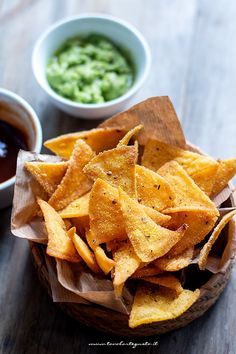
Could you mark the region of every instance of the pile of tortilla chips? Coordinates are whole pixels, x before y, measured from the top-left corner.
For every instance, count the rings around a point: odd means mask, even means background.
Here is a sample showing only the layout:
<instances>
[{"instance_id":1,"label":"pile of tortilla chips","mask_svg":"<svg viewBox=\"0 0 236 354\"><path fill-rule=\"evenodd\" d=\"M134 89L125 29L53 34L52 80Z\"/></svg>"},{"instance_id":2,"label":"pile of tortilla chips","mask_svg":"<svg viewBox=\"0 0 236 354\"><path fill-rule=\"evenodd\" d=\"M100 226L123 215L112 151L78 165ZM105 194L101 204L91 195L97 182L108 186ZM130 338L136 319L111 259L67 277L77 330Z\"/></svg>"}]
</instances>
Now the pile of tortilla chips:
<instances>
[{"instance_id":1,"label":"pile of tortilla chips","mask_svg":"<svg viewBox=\"0 0 236 354\"><path fill-rule=\"evenodd\" d=\"M217 161L209 157L151 138L141 147L139 138L146 127L139 123L129 131L114 127L102 127L88 131L64 135L45 142L45 146L61 158L61 162L54 163L34 162L25 162L25 169L35 178L45 191L47 199L43 200L35 196L39 207L36 215L44 218L48 236L47 255L70 262L84 262L90 271L112 279L116 295L121 296L125 285L136 289L129 322L131 328L145 324L173 319L184 313L199 298L200 289L184 290L179 271L189 266L193 258L194 250L199 249L199 271L205 269L209 254L222 229L236 213L232 211L220 220L218 210L212 200L227 184L236 172L236 159Z\"/></svg>"}]
</instances>

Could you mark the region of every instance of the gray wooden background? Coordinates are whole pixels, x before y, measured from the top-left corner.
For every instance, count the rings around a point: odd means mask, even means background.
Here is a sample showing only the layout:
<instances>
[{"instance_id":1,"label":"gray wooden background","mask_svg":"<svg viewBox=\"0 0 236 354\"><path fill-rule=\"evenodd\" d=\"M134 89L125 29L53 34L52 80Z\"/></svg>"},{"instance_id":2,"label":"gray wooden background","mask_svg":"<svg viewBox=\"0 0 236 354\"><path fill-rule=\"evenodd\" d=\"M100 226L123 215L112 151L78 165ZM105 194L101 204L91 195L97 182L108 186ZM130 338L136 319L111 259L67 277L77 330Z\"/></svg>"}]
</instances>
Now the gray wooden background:
<instances>
[{"instance_id":1,"label":"gray wooden background","mask_svg":"<svg viewBox=\"0 0 236 354\"><path fill-rule=\"evenodd\" d=\"M67 132L96 126L96 121L88 122L69 117L52 106L36 84L31 71L31 52L36 39L51 23L68 15L94 11L113 14L131 22L144 34L150 44L153 60L151 75L133 102L154 95L169 95L173 102L182 121L187 138L215 157L228 158L236 155L236 1L231 0L66 0L0 0L0 86L10 89L23 96L34 107L42 122L44 139ZM150 353L217 354L236 353L236 270L234 270L227 288L213 309L200 319L183 329L161 336L148 339L150 343L158 340L159 346L144 346L133 349L127 346L100 347L88 345L94 342L114 342L118 339L82 327L62 313L51 301L39 283L31 259L27 243L23 240L14 239L9 230L11 208L0 212L0 352L5 354L94 353Z\"/></svg>"}]
</instances>

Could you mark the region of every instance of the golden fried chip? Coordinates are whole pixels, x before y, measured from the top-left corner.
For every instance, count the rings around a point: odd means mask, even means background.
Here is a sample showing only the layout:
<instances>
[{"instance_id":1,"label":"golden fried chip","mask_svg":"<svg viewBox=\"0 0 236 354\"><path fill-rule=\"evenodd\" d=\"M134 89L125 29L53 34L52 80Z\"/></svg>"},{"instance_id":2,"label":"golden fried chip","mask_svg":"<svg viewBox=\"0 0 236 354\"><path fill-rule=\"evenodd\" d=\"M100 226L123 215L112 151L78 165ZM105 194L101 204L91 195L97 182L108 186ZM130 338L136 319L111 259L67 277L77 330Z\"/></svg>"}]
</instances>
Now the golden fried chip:
<instances>
[{"instance_id":1,"label":"golden fried chip","mask_svg":"<svg viewBox=\"0 0 236 354\"><path fill-rule=\"evenodd\" d=\"M45 162L25 162L25 167L44 189L48 194L50 196L52 195L61 181L66 172L68 166L68 162L47 163Z\"/></svg>"},{"instance_id":2,"label":"golden fried chip","mask_svg":"<svg viewBox=\"0 0 236 354\"><path fill-rule=\"evenodd\" d=\"M145 263L142 263L139 268L135 271L131 277L132 278L137 279L141 279L147 277L154 276L163 273L163 270L161 270L155 266L156 265L152 262L147 265L143 267L143 265L145 265Z\"/></svg>"},{"instance_id":3,"label":"golden fried chip","mask_svg":"<svg viewBox=\"0 0 236 354\"><path fill-rule=\"evenodd\" d=\"M96 261L94 254L89 248L85 242L84 242L80 236L76 234L76 228L74 227L68 231L68 235L73 243L77 251L81 257L90 269L95 273L99 273L101 272Z\"/></svg>"},{"instance_id":4,"label":"golden fried chip","mask_svg":"<svg viewBox=\"0 0 236 354\"><path fill-rule=\"evenodd\" d=\"M107 274L114 268L115 264L114 260L113 260L108 257L107 256L104 250L99 246L97 246L94 251L95 257L97 262L99 266L105 274Z\"/></svg>"},{"instance_id":5,"label":"golden fried chip","mask_svg":"<svg viewBox=\"0 0 236 354\"><path fill-rule=\"evenodd\" d=\"M45 148L46 147L56 154L65 159L69 159L71 155L74 148L75 142L79 139L83 140L90 146L92 150L98 153L102 151L114 148L118 143L121 138L125 135L125 131L121 129L111 128L97 128L92 130L73 133L62 135L58 137L48 140L44 144Z\"/></svg>"},{"instance_id":6,"label":"golden fried chip","mask_svg":"<svg viewBox=\"0 0 236 354\"><path fill-rule=\"evenodd\" d=\"M115 239L123 239L127 238L122 214L120 209L119 200L119 195L118 190L102 179L98 178L95 182L92 189L90 193L89 209L90 225L91 232L94 238L94 244L98 245L101 243L108 242Z\"/></svg>"},{"instance_id":7,"label":"golden fried chip","mask_svg":"<svg viewBox=\"0 0 236 354\"><path fill-rule=\"evenodd\" d=\"M137 158L137 150L135 146L119 146L117 148L103 152L96 156L85 166L84 171L88 176L95 180L98 178L100 178L106 181L115 187L120 187L126 191L131 197L136 197L135 174L135 165Z\"/></svg>"},{"instance_id":8,"label":"golden fried chip","mask_svg":"<svg viewBox=\"0 0 236 354\"><path fill-rule=\"evenodd\" d=\"M176 161L171 161L162 166L158 171L161 176L166 179L171 186L175 193L175 206L165 210L166 213L182 212L180 211L195 210L200 211L201 209L205 211L211 212L218 216L219 214L214 204L204 192L196 185L192 179L180 165Z\"/></svg>"},{"instance_id":9,"label":"golden fried chip","mask_svg":"<svg viewBox=\"0 0 236 354\"><path fill-rule=\"evenodd\" d=\"M223 217L219 223L215 228L206 244L204 246L201 250L198 263L201 270L204 270L206 266L207 262L208 256L214 244L218 238L221 232L226 225L236 214L236 210L230 212L224 216Z\"/></svg>"},{"instance_id":10,"label":"golden fried chip","mask_svg":"<svg viewBox=\"0 0 236 354\"><path fill-rule=\"evenodd\" d=\"M218 166L218 162L207 156L201 155L200 154L185 150L179 148L156 140L149 140L145 146L144 153L142 159L142 164L146 167L155 171L159 169L161 166L170 161L173 160L179 163L191 177L195 180L196 176L196 182L200 188L204 191L209 194L213 186L213 178L215 176ZM212 181L212 184L210 184L209 179Z\"/></svg>"},{"instance_id":11,"label":"golden fried chip","mask_svg":"<svg viewBox=\"0 0 236 354\"><path fill-rule=\"evenodd\" d=\"M48 235L47 254L50 256L62 259L72 262L79 262L81 259L78 254L73 244L67 234L66 227L62 219L58 213L46 202L39 198L38 197L37 201L42 211Z\"/></svg>"},{"instance_id":12,"label":"golden fried chip","mask_svg":"<svg viewBox=\"0 0 236 354\"><path fill-rule=\"evenodd\" d=\"M83 171L83 167L94 157L94 153L88 145L82 140L78 140L75 145L73 152L69 161L69 166L60 184L55 191L49 200L49 204L55 208L56 210L60 210L66 207L69 203L78 198L90 190L92 185L92 181L85 175Z\"/></svg>"},{"instance_id":13,"label":"golden fried chip","mask_svg":"<svg viewBox=\"0 0 236 354\"><path fill-rule=\"evenodd\" d=\"M172 257L169 256L165 256L157 259L153 261L153 264L158 268L163 271L168 271L172 272L173 271L177 271L186 267L190 264L193 256L194 249L195 248L191 247L187 249L184 252Z\"/></svg>"},{"instance_id":14,"label":"golden fried chip","mask_svg":"<svg viewBox=\"0 0 236 354\"><path fill-rule=\"evenodd\" d=\"M236 173L236 159L229 159L225 160L219 161L219 167L218 167L213 186L211 193L211 197L216 195L224 189L228 183L234 176Z\"/></svg>"},{"instance_id":15,"label":"golden fried chip","mask_svg":"<svg viewBox=\"0 0 236 354\"><path fill-rule=\"evenodd\" d=\"M59 212L59 213L63 219L79 217L82 217L88 215L89 211L89 204L90 192L89 192L78 198L73 201L63 209Z\"/></svg>"},{"instance_id":16,"label":"golden fried chip","mask_svg":"<svg viewBox=\"0 0 236 354\"><path fill-rule=\"evenodd\" d=\"M141 262L139 258L136 254L131 244L128 240L125 242L121 243L118 249L114 251L113 252L113 258L115 262L115 270L113 283L115 292L117 295L121 295L122 290L125 282L136 270L139 266Z\"/></svg>"},{"instance_id":17,"label":"golden fried chip","mask_svg":"<svg viewBox=\"0 0 236 354\"><path fill-rule=\"evenodd\" d=\"M141 124L139 125L138 125L126 133L126 134L120 141L117 146L128 145L129 142L131 138L137 134L143 127L143 125Z\"/></svg>"},{"instance_id":18,"label":"golden fried chip","mask_svg":"<svg viewBox=\"0 0 236 354\"><path fill-rule=\"evenodd\" d=\"M134 328L141 325L156 322L170 320L178 317L190 308L197 300L200 295L200 290L198 289L193 292L189 290L184 290L179 294L177 296L176 292L170 289L162 287L158 288L153 288L141 286L137 289L129 320L129 327Z\"/></svg>"},{"instance_id":19,"label":"golden fried chip","mask_svg":"<svg viewBox=\"0 0 236 354\"><path fill-rule=\"evenodd\" d=\"M147 282L165 287L173 290L178 294L179 294L184 290L180 282L175 276L168 274L165 275L153 276L148 277L144 277L141 279Z\"/></svg>"},{"instance_id":20,"label":"golden fried chip","mask_svg":"<svg viewBox=\"0 0 236 354\"><path fill-rule=\"evenodd\" d=\"M158 211L162 211L162 210L173 206L174 204L175 194L173 189L170 185L163 177L156 173L142 166L136 165L135 169L136 173L136 182L138 201L143 204L152 208Z\"/></svg>"},{"instance_id":21,"label":"golden fried chip","mask_svg":"<svg viewBox=\"0 0 236 354\"><path fill-rule=\"evenodd\" d=\"M173 247L167 255L172 257L182 253L187 249L201 242L205 237L213 228L218 218L214 213L206 211L200 209L196 211L192 210L184 212L176 213L171 214L172 218L167 227L174 230L180 226L184 223L188 225L188 228L185 233L182 239L177 243Z\"/></svg>"},{"instance_id":22,"label":"golden fried chip","mask_svg":"<svg viewBox=\"0 0 236 354\"><path fill-rule=\"evenodd\" d=\"M139 203L129 197L126 193L119 189L120 201L121 209L123 214L127 235L131 242L138 257L144 262L149 262L165 254L182 238L186 230L187 226L183 225L176 231L169 230L157 224L149 217L148 217Z\"/></svg>"},{"instance_id":23,"label":"golden fried chip","mask_svg":"<svg viewBox=\"0 0 236 354\"><path fill-rule=\"evenodd\" d=\"M163 214L154 209L151 208L144 205L141 205L142 208L147 215L157 224L162 226L166 225L170 222L171 218L171 216Z\"/></svg>"}]
</instances>

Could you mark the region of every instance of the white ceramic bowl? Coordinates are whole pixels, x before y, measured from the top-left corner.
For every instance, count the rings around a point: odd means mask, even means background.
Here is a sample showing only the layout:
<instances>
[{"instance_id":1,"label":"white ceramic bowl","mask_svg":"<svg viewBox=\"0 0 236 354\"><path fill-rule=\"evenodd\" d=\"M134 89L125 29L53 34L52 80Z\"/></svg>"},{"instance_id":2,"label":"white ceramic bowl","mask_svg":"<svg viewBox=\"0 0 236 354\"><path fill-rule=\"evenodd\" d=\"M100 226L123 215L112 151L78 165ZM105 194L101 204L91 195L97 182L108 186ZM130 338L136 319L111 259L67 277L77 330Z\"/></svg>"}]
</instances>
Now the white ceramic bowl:
<instances>
[{"instance_id":1,"label":"white ceramic bowl","mask_svg":"<svg viewBox=\"0 0 236 354\"><path fill-rule=\"evenodd\" d=\"M39 39L36 44L33 52L32 61L33 71L37 81L42 88L47 94L51 100L57 107L74 116L84 118L104 118L113 115L122 109L130 98L140 89L145 80L150 69L151 57L149 47L146 41L140 32L135 27L120 19L111 16L99 14L88 14L84 15L67 18L51 26ZM134 85L122 96L109 102L98 104L84 104L74 102L59 95L50 87L46 77L45 69L49 59L65 40L78 35L87 35L91 33L102 34L107 37L118 46L129 52L136 71Z\"/></svg>"},{"instance_id":2,"label":"white ceramic bowl","mask_svg":"<svg viewBox=\"0 0 236 354\"><path fill-rule=\"evenodd\" d=\"M42 129L38 118L35 112L29 104L22 98L16 94L10 91L0 88L0 105L4 106L3 113L1 118L21 129L21 130L25 132L28 139L29 150L36 152L40 152L42 145ZM0 209L4 208L11 205L13 197L13 192L15 180L15 176L0 184Z\"/></svg>"}]
</instances>

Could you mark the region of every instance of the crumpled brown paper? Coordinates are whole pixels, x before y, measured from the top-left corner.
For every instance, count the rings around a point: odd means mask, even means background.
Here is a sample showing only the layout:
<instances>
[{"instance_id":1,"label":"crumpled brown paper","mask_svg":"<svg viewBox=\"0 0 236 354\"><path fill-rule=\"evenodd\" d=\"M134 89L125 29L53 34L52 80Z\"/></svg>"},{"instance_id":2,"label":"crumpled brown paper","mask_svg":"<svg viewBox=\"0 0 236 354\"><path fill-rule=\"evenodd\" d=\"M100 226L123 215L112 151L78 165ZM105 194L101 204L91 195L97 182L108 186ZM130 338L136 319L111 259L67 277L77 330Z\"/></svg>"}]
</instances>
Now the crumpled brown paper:
<instances>
[{"instance_id":1,"label":"crumpled brown paper","mask_svg":"<svg viewBox=\"0 0 236 354\"><path fill-rule=\"evenodd\" d=\"M133 299L127 288L124 289L124 295L122 299L115 297L111 280L103 279L96 275L90 274L82 264L73 264L52 258L45 254L45 260L48 269L53 301L58 302L74 302L88 304L92 302L123 313L128 313ZM38 217L32 219L38 209L35 198L35 196L40 196L43 200L47 197L41 186L31 176L24 168L24 162L29 161L56 162L60 161L60 158L50 155L42 155L21 150L18 156L11 228L14 235L32 241L43 244L47 243L47 236L45 226L42 218ZM101 126L114 126L118 128L124 128L128 130L140 123L144 124L144 128L138 138L139 144L144 144L148 137L156 138L165 142L170 143L183 148L186 144L183 132L173 107L168 97L154 97L136 105L126 112L121 113L110 119L104 122ZM231 226L231 232L225 249L222 258L218 259L210 257L207 267L212 273L224 272L228 264L234 256L236 250L235 231ZM228 187L214 199L217 206L229 198L232 189ZM193 146L192 150L197 150ZM196 258L193 263L197 261Z\"/></svg>"}]
</instances>

